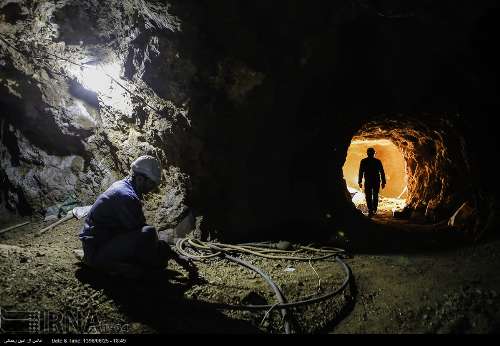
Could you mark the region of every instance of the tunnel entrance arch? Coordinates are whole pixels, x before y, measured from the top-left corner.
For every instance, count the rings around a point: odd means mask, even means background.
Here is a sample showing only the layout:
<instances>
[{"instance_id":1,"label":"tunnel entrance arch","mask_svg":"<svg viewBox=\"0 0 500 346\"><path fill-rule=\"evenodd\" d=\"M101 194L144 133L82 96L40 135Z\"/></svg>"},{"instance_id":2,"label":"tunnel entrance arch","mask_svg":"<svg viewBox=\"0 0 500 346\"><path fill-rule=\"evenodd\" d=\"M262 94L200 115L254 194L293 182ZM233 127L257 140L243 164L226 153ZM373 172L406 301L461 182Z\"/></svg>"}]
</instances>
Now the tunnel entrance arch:
<instances>
[{"instance_id":1,"label":"tunnel entrance arch","mask_svg":"<svg viewBox=\"0 0 500 346\"><path fill-rule=\"evenodd\" d=\"M357 139L352 140L347 151L347 155L343 167L343 176L352 199L353 204L364 213L368 213L364 191L364 189L359 187L358 182L360 161L367 156L366 153L368 148L374 148L375 152L375 157L381 161L384 169L386 184L385 188L381 187L379 193L378 214L391 216L395 211L402 211L406 204L408 178L406 172L406 163L402 154L398 147L389 139L368 139L356 137Z\"/></svg>"},{"instance_id":2,"label":"tunnel entrance arch","mask_svg":"<svg viewBox=\"0 0 500 346\"><path fill-rule=\"evenodd\" d=\"M382 198L400 198L400 201L385 208L386 216L393 217L393 212L398 211L396 217L408 219L415 223L435 223L448 219L464 203L473 199L474 183L466 150L467 145L461 131L459 116L432 114L382 114L366 120L353 129L350 136L346 138L339 167L349 206L364 204L364 195L356 196L357 200L352 200L356 192L362 192L357 184L357 172L361 158L366 157L366 148L372 145L381 154L382 145L391 143L399 154L399 188L399 194L393 190L380 190ZM389 160L394 160L397 155L389 155ZM386 172L389 178L392 172ZM361 207L361 211L368 212Z\"/></svg>"}]
</instances>

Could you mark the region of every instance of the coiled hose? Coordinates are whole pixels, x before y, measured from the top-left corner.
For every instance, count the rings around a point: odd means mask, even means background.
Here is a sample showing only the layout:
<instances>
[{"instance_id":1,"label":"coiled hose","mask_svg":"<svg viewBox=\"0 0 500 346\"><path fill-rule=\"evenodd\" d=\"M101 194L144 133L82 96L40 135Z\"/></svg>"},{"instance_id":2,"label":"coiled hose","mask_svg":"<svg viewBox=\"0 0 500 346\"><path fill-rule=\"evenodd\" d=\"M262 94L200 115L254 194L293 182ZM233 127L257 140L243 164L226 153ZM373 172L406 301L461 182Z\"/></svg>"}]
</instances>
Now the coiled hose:
<instances>
[{"instance_id":1,"label":"coiled hose","mask_svg":"<svg viewBox=\"0 0 500 346\"><path fill-rule=\"evenodd\" d=\"M278 300L281 304L286 304L286 300L281 290L268 275L257 267L247 262L237 258L225 254L224 257L229 260L235 262L244 266L256 272L263 277L275 293ZM290 323L290 319L287 312L286 308L281 308L281 314L283 318L285 330L286 335L291 333Z\"/></svg>"},{"instance_id":2,"label":"coiled hose","mask_svg":"<svg viewBox=\"0 0 500 346\"><path fill-rule=\"evenodd\" d=\"M277 249L268 243L251 243L235 245L216 243L207 243L196 239L182 238L177 241L176 246L176 250L182 255L193 260L203 260L216 257L222 257L237 263L252 270L261 275L275 293L279 303L272 305L240 305L217 303L208 303L214 308L234 310L270 310L275 308L280 309L284 321L285 331L286 335L291 333L290 322L290 317L286 309L314 303L327 299L339 293L346 287L349 282L351 277L351 273L350 269L347 265L340 257L345 255L345 250L337 248L327 248L317 249L310 246L299 246L293 251ZM323 295L315 297L317 293L303 297L297 301L288 303L281 290L266 273L257 267L245 261L228 255L227 252L242 252L251 254L265 258L278 259L305 260L319 260L334 257L335 261L341 266L345 274L345 277L340 287L333 291ZM313 252L326 252L328 255L310 257L298 256L297 255L306 251ZM184 248L186 241L193 248L206 254L196 254L186 251ZM275 253L280 255L269 255L269 253ZM294 256L287 255L292 253ZM205 253L213 252L209 254Z\"/></svg>"}]
</instances>

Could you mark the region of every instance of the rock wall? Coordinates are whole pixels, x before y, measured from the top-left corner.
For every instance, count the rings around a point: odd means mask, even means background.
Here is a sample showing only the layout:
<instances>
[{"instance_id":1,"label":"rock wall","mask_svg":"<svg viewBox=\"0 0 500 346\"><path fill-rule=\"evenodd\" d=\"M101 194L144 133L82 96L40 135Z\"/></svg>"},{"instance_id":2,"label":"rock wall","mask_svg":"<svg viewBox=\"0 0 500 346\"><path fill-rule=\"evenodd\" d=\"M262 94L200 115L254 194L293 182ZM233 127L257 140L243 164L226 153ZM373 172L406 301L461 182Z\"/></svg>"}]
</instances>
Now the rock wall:
<instances>
[{"instance_id":1,"label":"rock wall","mask_svg":"<svg viewBox=\"0 0 500 346\"><path fill-rule=\"evenodd\" d=\"M465 140L455 126L461 122L460 115L450 115L446 116L422 114L417 117L409 115L381 116L364 125L355 137L356 139L367 138L387 138L392 140L400 149L405 159L408 178L408 193L407 204L409 208L419 211L431 221L435 222L449 216L452 211L457 209L464 201L472 199L475 183L472 178L471 168L472 166L464 152Z\"/></svg>"},{"instance_id":2,"label":"rock wall","mask_svg":"<svg viewBox=\"0 0 500 346\"><path fill-rule=\"evenodd\" d=\"M464 199L474 198L487 219L498 195L481 180L497 142L489 123L497 111L495 55L488 48L494 44L498 10L494 2L454 4L418 2L330 1L313 6L306 1L272 2L261 0L251 2L213 1L96 0L0 1L0 101L1 105L0 178L2 218L13 213L43 214L46 208L71 196L89 204L109 183L127 174L129 164L140 154L156 155L163 165L163 179L160 192L146 200L146 215L156 227L173 227L188 207L194 211L204 232L219 233L229 240L277 236L304 236L304 231L347 219L355 213L346 195L341 169L352 137L389 137L404 151L410 173L410 206L434 219L445 217Z\"/></svg>"},{"instance_id":3,"label":"rock wall","mask_svg":"<svg viewBox=\"0 0 500 346\"><path fill-rule=\"evenodd\" d=\"M170 223L184 210L185 178L178 168L168 161L165 142L171 137L179 117L184 120L187 110L159 97L138 75L126 73L125 64L134 58L133 42L142 34L163 30L174 33L179 30L175 17L168 14L166 7L139 1L112 1L104 3L99 1L14 1L1 4L1 44L0 93L2 97L2 160L0 168L4 177L2 206L10 211L44 213L47 208L69 197L77 198L81 203L89 203L113 181L127 175L129 164L140 154L153 154L160 158L164 166L165 182L161 187L168 197L153 196L146 208L151 211L162 210L161 214L149 212L157 224ZM144 65L150 58L142 56L142 62L135 62ZM171 194L182 196L176 199Z\"/></svg>"}]
</instances>

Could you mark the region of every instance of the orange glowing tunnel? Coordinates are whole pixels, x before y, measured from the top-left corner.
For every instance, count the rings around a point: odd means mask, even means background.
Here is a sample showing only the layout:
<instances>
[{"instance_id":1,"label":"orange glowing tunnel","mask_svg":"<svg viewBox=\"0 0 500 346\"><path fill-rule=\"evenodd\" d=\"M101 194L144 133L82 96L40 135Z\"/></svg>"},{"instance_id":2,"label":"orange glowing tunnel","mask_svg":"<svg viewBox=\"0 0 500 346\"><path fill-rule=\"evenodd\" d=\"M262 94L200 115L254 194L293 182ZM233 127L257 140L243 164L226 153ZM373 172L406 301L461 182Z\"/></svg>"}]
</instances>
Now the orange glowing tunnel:
<instances>
[{"instance_id":1,"label":"orange glowing tunnel","mask_svg":"<svg viewBox=\"0 0 500 346\"><path fill-rule=\"evenodd\" d=\"M385 139L371 139L367 140L353 140L348 149L346 159L343 168L343 175L350 193L353 198L353 203L364 212L366 208L363 190L362 192L358 185L358 177L360 161L367 156L367 149L371 147L375 149L375 157L382 161L386 178L386 187L379 192L379 210L384 211L392 211L404 207L407 194L407 185L406 164L403 156L399 149L392 141Z\"/></svg>"}]
</instances>

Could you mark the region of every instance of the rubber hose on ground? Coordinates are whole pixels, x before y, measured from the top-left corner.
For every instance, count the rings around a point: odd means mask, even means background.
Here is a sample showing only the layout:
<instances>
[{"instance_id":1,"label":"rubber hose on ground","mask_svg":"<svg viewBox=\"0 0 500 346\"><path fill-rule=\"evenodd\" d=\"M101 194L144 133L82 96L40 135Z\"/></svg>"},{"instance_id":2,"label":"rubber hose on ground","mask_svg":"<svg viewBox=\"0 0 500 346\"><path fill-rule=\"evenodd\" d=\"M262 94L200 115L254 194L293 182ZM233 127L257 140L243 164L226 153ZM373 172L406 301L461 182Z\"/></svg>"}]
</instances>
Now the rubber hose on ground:
<instances>
[{"instance_id":1,"label":"rubber hose on ground","mask_svg":"<svg viewBox=\"0 0 500 346\"><path fill-rule=\"evenodd\" d=\"M224 257L227 259L242 265L256 272L264 278L268 284L273 290L275 293L277 298L281 304L286 304L286 300L283 294L280 289L266 273L261 270L257 267L247 262L237 258L224 254ZM284 321L285 331L286 334L291 334L290 322L289 321L289 316L286 309L282 307L281 312Z\"/></svg>"}]
</instances>

